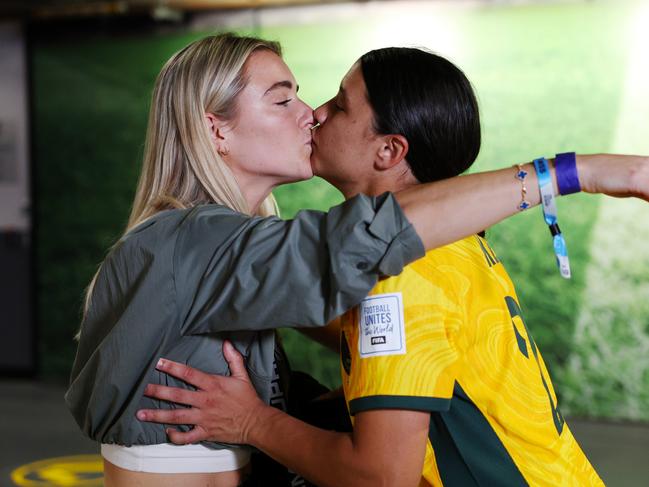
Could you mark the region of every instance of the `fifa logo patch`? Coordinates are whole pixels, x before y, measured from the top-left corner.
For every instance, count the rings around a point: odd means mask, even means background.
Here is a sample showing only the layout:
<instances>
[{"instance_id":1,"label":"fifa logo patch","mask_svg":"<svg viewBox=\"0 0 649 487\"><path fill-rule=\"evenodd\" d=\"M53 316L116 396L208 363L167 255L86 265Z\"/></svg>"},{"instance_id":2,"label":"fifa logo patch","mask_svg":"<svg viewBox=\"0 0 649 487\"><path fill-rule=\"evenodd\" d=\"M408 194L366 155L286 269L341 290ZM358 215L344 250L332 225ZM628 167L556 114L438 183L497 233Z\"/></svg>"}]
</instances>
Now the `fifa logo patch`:
<instances>
[{"instance_id":1,"label":"fifa logo patch","mask_svg":"<svg viewBox=\"0 0 649 487\"><path fill-rule=\"evenodd\" d=\"M364 299L359 306L359 353L361 358L385 355L397 355L406 353L405 334L403 312L403 299L401 293L390 293L370 296Z\"/></svg>"}]
</instances>

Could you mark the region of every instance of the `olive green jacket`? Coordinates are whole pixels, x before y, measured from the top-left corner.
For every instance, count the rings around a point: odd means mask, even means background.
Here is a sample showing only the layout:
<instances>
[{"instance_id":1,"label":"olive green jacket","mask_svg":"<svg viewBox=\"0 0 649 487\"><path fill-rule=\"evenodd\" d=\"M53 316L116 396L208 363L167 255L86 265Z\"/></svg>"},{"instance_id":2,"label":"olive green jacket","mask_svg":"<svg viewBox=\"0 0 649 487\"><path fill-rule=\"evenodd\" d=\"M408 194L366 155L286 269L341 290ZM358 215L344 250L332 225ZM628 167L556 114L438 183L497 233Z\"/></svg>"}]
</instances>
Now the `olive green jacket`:
<instances>
[{"instance_id":1,"label":"olive green jacket","mask_svg":"<svg viewBox=\"0 0 649 487\"><path fill-rule=\"evenodd\" d=\"M162 357L185 363L210 373L226 375L230 372L221 350L223 339L229 339L245 355L252 382L261 398L269 401L275 343L274 328L322 326L361 301L375 284L379 275L399 275L404 265L424 255L422 243L393 197L389 193L376 198L358 196L326 212L302 211L292 220L246 216L218 204L161 212L129 232L111 251L101 266L83 324L66 403L85 435L103 443L130 445L166 443L164 425L137 421L135 414L138 409L179 407L142 396L147 383L189 388L188 384L156 371L155 364Z\"/></svg>"}]
</instances>

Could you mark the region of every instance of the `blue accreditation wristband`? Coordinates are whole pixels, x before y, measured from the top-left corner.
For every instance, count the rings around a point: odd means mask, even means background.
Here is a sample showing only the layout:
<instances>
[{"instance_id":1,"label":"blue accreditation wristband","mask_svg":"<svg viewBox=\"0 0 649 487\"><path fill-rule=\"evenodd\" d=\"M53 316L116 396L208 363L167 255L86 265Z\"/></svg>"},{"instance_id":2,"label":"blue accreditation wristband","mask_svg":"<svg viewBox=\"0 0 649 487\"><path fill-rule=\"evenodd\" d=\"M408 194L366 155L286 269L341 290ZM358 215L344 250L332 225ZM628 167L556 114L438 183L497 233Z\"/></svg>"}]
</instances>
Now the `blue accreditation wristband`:
<instances>
[{"instance_id":1,"label":"blue accreditation wristband","mask_svg":"<svg viewBox=\"0 0 649 487\"><path fill-rule=\"evenodd\" d=\"M534 159L534 164L537 174L543 212L545 221L549 228L552 235L554 251L561 276L567 279L571 278L571 273L566 243L558 224L557 211L556 204L549 166L547 159L544 158Z\"/></svg>"}]
</instances>

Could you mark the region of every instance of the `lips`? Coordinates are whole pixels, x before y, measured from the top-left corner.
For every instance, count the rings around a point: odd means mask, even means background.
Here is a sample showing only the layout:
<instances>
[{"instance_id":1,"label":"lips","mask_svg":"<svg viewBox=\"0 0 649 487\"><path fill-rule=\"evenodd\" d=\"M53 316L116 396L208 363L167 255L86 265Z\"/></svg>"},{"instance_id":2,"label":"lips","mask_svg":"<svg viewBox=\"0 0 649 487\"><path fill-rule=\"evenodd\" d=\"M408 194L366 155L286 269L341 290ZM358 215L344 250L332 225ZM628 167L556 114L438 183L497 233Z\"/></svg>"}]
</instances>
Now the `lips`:
<instances>
[{"instance_id":1,"label":"lips","mask_svg":"<svg viewBox=\"0 0 649 487\"><path fill-rule=\"evenodd\" d=\"M316 145L315 140L315 135L317 131L317 127L318 129L320 127L320 123L317 123L311 127L310 130L311 142L312 146L315 145Z\"/></svg>"}]
</instances>

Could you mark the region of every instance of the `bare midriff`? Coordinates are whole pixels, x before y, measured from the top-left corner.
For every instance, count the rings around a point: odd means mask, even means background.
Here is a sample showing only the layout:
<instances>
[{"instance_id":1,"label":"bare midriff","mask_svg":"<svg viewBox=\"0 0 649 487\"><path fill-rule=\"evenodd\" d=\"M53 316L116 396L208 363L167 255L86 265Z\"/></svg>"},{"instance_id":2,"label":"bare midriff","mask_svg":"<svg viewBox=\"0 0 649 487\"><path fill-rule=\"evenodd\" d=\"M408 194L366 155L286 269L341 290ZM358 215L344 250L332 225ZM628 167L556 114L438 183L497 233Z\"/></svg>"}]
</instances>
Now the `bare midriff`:
<instances>
[{"instance_id":1,"label":"bare midriff","mask_svg":"<svg viewBox=\"0 0 649 487\"><path fill-rule=\"evenodd\" d=\"M120 468L104 459L104 487L175 487L179 486L188 487L235 487L240 485L247 476L249 469L249 464L238 470L213 473L177 473L169 474L141 472L136 472Z\"/></svg>"}]
</instances>

